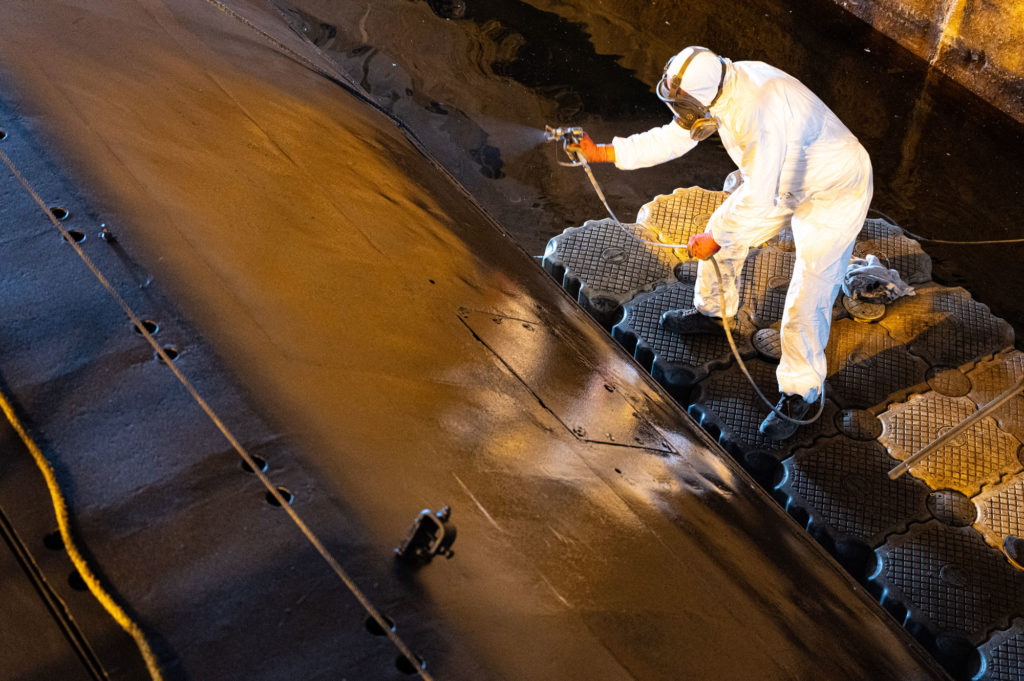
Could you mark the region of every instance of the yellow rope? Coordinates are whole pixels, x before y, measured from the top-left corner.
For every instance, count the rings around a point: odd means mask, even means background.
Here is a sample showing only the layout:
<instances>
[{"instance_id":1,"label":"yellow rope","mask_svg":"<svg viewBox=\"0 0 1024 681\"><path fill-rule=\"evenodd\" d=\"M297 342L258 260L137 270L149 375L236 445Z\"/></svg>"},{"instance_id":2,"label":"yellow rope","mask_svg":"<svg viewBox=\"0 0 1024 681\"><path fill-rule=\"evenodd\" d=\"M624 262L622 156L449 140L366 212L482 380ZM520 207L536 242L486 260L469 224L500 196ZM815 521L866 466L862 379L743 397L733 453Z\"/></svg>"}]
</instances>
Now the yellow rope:
<instances>
[{"instance_id":1,"label":"yellow rope","mask_svg":"<svg viewBox=\"0 0 1024 681\"><path fill-rule=\"evenodd\" d=\"M162 675L155 656L140 628L114 600L106 591L92 571L72 540L66 500L61 491L51 464L27 432L16 415L12 406L4 394L0 391L0 408L31 454L44 479L50 495L60 534L67 553L89 590L116 622L132 637L142 656L153 681L162 681Z\"/></svg>"}]
</instances>

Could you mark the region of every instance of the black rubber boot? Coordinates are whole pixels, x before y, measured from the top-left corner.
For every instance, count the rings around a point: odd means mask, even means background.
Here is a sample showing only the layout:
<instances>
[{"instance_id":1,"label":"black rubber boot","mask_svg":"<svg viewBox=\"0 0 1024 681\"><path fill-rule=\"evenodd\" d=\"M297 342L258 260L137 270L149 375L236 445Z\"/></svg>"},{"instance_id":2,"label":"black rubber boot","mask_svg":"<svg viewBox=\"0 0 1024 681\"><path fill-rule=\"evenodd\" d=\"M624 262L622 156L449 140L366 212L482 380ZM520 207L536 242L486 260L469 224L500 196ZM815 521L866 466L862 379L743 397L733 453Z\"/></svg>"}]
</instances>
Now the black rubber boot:
<instances>
[{"instance_id":1,"label":"black rubber boot","mask_svg":"<svg viewBox=\"0 0 1024 681\"><path fill-rule=\"evenodd\" d=\"M759 427L759 432L767 438L774 441L780 441L790 438L798 429L800 425L779 417L775 412L771 412L762 422ZM778 411L793 419L806 420L815 406L813 402L808 402L798 395L786 395L781 398L776 407Z\"/></svg>"},{"instance_id":2,"label":"black rubber boot","mask_svg":"<svg viewBox=\"0 0 1024 681\"><path fill-rule=\"evenodd\" d=\"M723 323L721 318L708 316L695 309L681 309L669 310L661 315L660 324L665 330L677 333L682 335L713 334L723 333ZM729 330L735 333L736 329L734 320Z\"/></svg>"}]
</instances>

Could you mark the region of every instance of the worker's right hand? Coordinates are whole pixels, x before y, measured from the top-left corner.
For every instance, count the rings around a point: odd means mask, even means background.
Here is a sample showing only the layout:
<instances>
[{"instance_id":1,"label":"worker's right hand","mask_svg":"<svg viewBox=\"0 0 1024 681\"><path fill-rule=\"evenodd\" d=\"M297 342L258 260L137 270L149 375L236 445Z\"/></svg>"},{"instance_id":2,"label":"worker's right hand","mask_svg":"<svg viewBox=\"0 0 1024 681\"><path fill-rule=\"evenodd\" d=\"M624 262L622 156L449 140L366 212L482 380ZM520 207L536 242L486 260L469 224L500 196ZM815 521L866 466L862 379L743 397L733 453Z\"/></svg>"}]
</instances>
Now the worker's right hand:
<instances>
[{"instance_id":1,"label":"worker's right hand","mask_svg":"<svg viewBox=\"0 0 1024 681\"><path fill-rule=\"evenodd\" d=\"M609 144L596 144L588 134L584 133L582 138L578 146L578 150L590 163L615 162L614 147Z\"/></svg>"},{"instance_id":2,"label":"worker's right hand","mask_svg":"<svg viewBox=\"0 0 1024 681\"><path fill-rule=\"evenodd\" d=\"M691 236L688 241L687 248L688 253L691 257L703 260L707 259L720 250L721 246L716 242L710 232L704 232Z\"/></svg>"}]
</instances>

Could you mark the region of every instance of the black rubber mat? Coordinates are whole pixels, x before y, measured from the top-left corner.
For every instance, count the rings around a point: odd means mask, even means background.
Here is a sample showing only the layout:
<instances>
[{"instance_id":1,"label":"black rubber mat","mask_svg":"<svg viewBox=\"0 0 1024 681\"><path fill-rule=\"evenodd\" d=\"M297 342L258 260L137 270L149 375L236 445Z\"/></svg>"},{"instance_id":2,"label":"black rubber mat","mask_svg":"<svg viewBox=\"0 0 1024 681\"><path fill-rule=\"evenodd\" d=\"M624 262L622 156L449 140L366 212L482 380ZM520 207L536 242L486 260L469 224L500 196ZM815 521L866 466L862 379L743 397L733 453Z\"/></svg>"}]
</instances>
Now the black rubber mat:
<instances>
[{"instance_id":1,"label":"black rubber mat","mask_svg":"<svg viewBox=\"0 0 1024 681\"><path fill-rule=\"evenodd\" d=\"M860 442L840 436L816 441L813 447L797 449L793 456L784 461L785 476L777 488L788 497L790 503L804 508L810 516L812 524L819 526L834 538L853 538L873 547L881 543L888 534L904 530L909 522L928 520L930 513L927 502L929 491L925 485L907 476L892 482L887 475L892 463L884 448L876 442Z\"/></svg>"},{"instance_id":2,"label":"black rubber mat","mask_svg":"<svg viewBox=\"0 0 1024 681\"><path fill-rule=\"evenodd\" d=\"M693 285L676 282L636 297L624 306L625 312L623 320L612 329L612 335L657 379L672 388L686 388L705 377L712 368L729 365L733 358L724 333L683 336L663 329L659 322L662 313L670 309L691 308L693 304ZM736 333L735 338L742 355L749 357L753 355L748 333Z\"/></svg>"},{"instance_id":3,"label":"black rubber mat","mask_svg":"<svg viewBox=\"0 0 1024 681\"><path fill-rule=\"evenodd\" d=\"M984 418L968 428L913 467L909 473L927 482L934 489L955 489L971 497L978 493L983 485L997 482L1002 476L1020 469L1018 454L1020 444L1013 436L999 428L992 418ZM975 411L974 404L967 397L951 398L930 391L921 395L916 395L907 402L892 406L881 417L884 429L880 439L895 459L903 460L933 441L950 428L958 424Z\"/></svg>"},{"instance_id":4,"label":"black rubber mat","mask_svg":"<svg viewBox=\"0 0 1024 681\"><path fill-rule=\"evenodd\" d=\"M928 367L921 359L909 353L906 348L898 343L880 325L859 323L850 319L834 321L826 350L829 396L843 407L865 409L877 413L890 403L905 396L911 390L924 384Z\"/></svg>"},{"instance_id":5,"label":"black rubber mat","mask_svg":"<svg viewBox=\"0 0 1024 681\"><path fill-rule=\"evenodd\" d=\"M827 398L824 412L819 420L813 424L800 427L794 436L782 442L771 441L758 433L758 426L770 411L754 391L738 366L732 365L728 368L713 371L699 383L699 392L688 409L708 430L720 432L719 440L729 448L740 451L769 451L779 458L786 455L796 447L806 444L819 436L836 434L835 417L838 408ZM747 366L762 392L774 405L780 397L775 375L776 365L756 358L747 361Z\"/></svg>"},{"instance_id":6,"label":"black rubber mat","mask_svg":"<svg viewBox=\"0 0 1024 681\"><path fill-rule=\"evenodd\" d=\"M923 250L918 242L905 236L902 229L882 219L867 219L855 245L853 253L856 257L865 257L869 254L876 255L886 267L896 270L907 284L920 284L931 280L932 266L931 259Z\"/></svg>"},{"instance_id":7,"label":"black rubber mat","mask_svg":"<svg viewBox=\"0 0 1024 681\"><path fill-rule=\"evenodd\" d=\"M563 233L550 240L543 259L543 267L602 322L611 322L621 305L641 292L653 289L657 285L675 281L673 270L680 261L673 253L672 249L660 248L646 244L636 239L610 219L589 221L582 226L566 229ZM634 228L629 225L622 225L628 230Z\"/></svg>"},{"instance_id":8,"label":"black rubber mat","mask_svg":"<svg viewBox=\"0 0 1024 681\"><path fill-rule=\"evenodd\" d=\"M981 665L979 671L973 678L979 681L1018 681L1024 677L1024 618L1017 618L1011 627L996 633L978 649L981 655Z\"/></svg>"},{"instance_id":9,"label":"black rubber mat","mask_svg":"<svg viewBox=\"0 0 1024 681\"><path fill-rule=\"evenodd\" d=\"M1012 345L1014 337L1013 330L1007 322L992 315L986 305L976 302L963 288L949 288L933 284L917 288L916 295L900 298L888 306L887 314L879 323L887 329L898 342L907 344L911 352L920 356L932 366L957 367L968 366Z\"/></svg>"},{"instance_id":10,"label":"black rubber mat","mask_svg":"<svg viewBox=\"0 0 1024 681\"><path fill-rule=\"evenodd\" d=\"M912 526L907 533L890 537L876 552L879 560L878 569L872 578L884 602L896 601L906 608L908 623L922 628L933 636L950 634L962 637L974 645L979 645L993 629L1007 627L1010 619L1024 610L1024 572L1014 570L1004 559L1001 553L986 544L972 528L951 527L935 521Z\"/></svg>"}]
</instances>

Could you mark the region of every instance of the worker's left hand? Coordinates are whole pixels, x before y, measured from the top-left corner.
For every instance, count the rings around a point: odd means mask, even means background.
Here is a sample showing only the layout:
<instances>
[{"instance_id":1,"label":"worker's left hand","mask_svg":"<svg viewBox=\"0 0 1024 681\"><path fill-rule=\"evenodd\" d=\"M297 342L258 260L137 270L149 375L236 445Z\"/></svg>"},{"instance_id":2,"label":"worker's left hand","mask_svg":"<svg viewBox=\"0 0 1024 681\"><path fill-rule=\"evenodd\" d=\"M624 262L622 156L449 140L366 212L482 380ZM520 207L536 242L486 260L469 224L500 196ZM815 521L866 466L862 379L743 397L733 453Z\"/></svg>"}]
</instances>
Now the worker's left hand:
<instances>
[{"instance_id":1,"label":"worker's left hand","mask_svg":"<svg viewBox=\"0 0 1024 681\"><path fill-rule=\"evenodd\" d=\"M688 241L687 248L688 253L691 257L703 260L707 259L720 250L721 246L716 242L710 232L704 232L691 236Z\"/></svg>"}]
</instances>

